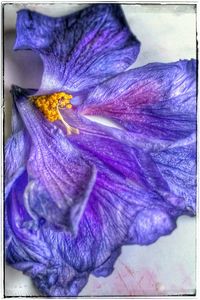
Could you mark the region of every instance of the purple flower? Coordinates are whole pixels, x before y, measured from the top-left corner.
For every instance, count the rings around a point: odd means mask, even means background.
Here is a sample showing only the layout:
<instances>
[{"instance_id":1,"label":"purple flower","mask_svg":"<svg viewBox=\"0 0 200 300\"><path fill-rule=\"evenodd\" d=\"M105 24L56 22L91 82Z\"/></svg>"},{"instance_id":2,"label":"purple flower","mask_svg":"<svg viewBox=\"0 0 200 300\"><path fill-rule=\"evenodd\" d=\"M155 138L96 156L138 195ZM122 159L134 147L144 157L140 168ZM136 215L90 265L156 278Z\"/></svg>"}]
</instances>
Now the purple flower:
<instances>
[{"instance_id":1,"label":"purple flower","mask_svg":"<svg viewBox=\"0 0 200 300\"><path fill-rule=\"evenodd\" d=\"M98 4L66 17L52 18L27 10L18 11L16 49L30 49L37 52L43 60L44 70L40 89L36 91L12 86L13 101L12 134L7 143L5 152L6 166L6 185L5 189L6 207L5 217L6 257L9 264L29 275L42 294L53 296L73 296L78 294L85 285L90 274L97 276L108 276L113 270L114 263L120 253L121 246L131 244L147 245L153 243L161 236L169 234L175 229L177 216L184 215L195 216L196 162L196 60L185 60L166 64L156 63L124 72L135 60L138 54L140 44L128 28L120 6L108 4ZM99 115L110 119L117 124L118 128L101 125L87 119L83 115Z\"/></svg>"}]
</instances>

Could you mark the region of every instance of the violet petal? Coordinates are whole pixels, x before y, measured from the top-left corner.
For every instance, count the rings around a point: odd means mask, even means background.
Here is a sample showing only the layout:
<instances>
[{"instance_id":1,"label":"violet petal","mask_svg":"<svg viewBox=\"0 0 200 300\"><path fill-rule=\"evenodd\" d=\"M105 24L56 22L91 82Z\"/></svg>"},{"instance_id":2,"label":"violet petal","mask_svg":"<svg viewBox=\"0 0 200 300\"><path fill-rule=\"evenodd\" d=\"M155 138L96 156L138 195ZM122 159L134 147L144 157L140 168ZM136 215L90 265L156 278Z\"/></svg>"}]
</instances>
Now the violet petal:
<instances>
[{"instance_id":1,"label":"violet petal","mask_svg":"<svg viewBox=\"0 0 200 300\"><path fill-rule=\"evenodd\" d=\"M40 92L45 91L46 93L53 90L69 90L73 91L82 90L94 86L124 70L134 62L139 52L140 45L136 38L130 31L121 8L118 4L95 4L73 14L68 16L55 18L46 16L36 12L27 10L22 10L18 12L17 23L17 37L15 45L15 50L24 49L31 49L39 53L43 61L44 69Z\"/></svg>"},{"instance_id":2,"label":"violet petal","mask_svg":"<svg viewBox=\"0 0 200 300\"><path fill-rule=\"evenodd\" d=\"M174 63L157 63L149 64L145 66L125 72L106 82L101 84L91 91L79 109L80 112L87 115L97 115L106 117L111 119L129 131L152 139L152 144L155 138L166 141L174 141L188 137L196 131L196 60L184 60Z\"/></svg>"},{"instance_id":3,"label":"violet petal","mask_svg":"<svg viewBox=\"0 0 200 300\"><path fill-rule=\"evenodd\" d=\"M177 143L165 144L163 143L162 147L157 146L145 148L144 142L139 142L133 138L133 134L120 129L112 128L93 122L75 113L65 111L64 115L67 121L80 130L80 136L73 135L69 137L70 142L72 143L82 151L84 156L86 155L97 167L100 161L111 171L122 175L128 180L135 182L144 188L157 192L163 199L167 203L174 206L174 209L181 210L183 214L195 215L196 191L196 135L194 134L185 139L180 139Z\"/></svg>"},{"instance_id":4,"label":"violet petal","mask_svg":"<svg viewBox=\"0 0 200 300\"><path fill-rule=\"evenodd\" d=\"M24 272L31 277L41 293L50 296L76 296L87 282L88 276L92 271L95 276L107 276L113 271L113 264L120 253L120 245L133 243L146 244L150 242L150 239L142 238L144 235L144 229L139 230L141 224L139 214L143 214L143 211L148 211L151 218L151 211L156 211L158 215L162 213L171 221L166 224L166 218L155 224L154 231L151 235L151 242L153 242L161 235L169 234L175 227L176 217L181 213L176 210L176 215L172 216L170 212L171 205L166 205L158 194L146 191L135 183L127 180L103 167L97 174L97 180L89 200L84 214L80 222L77 236L72 235L70 232L53 230L47 223L41 222L37 224L28 214L24 212L25 208L23 198L21 194L27 183L27 174L22 175L13 186L8 198L6 202L8 215L6 224L8 238L7 257L7 261L14 267ZM153 222L150 217L146 231L151 231ZM132 225L135 224L134 231Z\"/></svg>"},{"instance_id":5,"label":"violet petal","mask_svg":"<svg viewBox=\"0 0 200 300\"><path fill-rule=\"evenodd\" d=\"M65 112L65 118L72 125L79 127L80 135L72 135L68 137L70 142L80 151L82 156L96 166L97 172L96 181L79 224L78 231L76 237L67 231L56 230L41 218L36 222L28 212L20 193L24 194L28 181L23 178L19 179L13 186L7 201L8 209L8 218L7 229L8 243L7 258L8 262L31 277L41 293L50 296L74 296L78 294L87 282L89 274L92 273L96 276L108 276L113 270L113 265L120 253L121 246L127 244L138 244L145 245L155 242L159 237L170 233L175 229L177 217L183 214L188 214L187 206L182 197L174 196L173 186L168 184L168 178L163 176L159 168L159 159L148 152L142 153L142 149L133 146L133 142L127 143L129 134L121 130L107 127L90 121L72 112ZM147 159L151 162L151 166L157 174L148 181L150 171L145 163ZM179 202L170 202L168 196L176 198ZM20 184L19 180L24 180L24 184ZM162 155L163 162L167 158ZM21 185L22 192L18 191ZM61 125L59 130L63 130ZM37 248L33 254L35 247Z\"/></svg>"},{"instance_id":6,"label":"violet petal","mask_svg":"<svg viewBox=\"0 0 200 300\"><path fill-rule=\"evenodd\" d=\"M5 194L7 195L13 183L20 174L25 170L28 157L30 149L29 139L26 131L24 130L20 130L12 135L7 141L5 147L5 183L6 187Z\"/></svg>"},{"instance_id":7,"label":"violet petal","mask_svg":"<svg viewBox=\"0 0 200 300\"><path fill-rule=\"evenodd\" d=\"M94 167L85 160L80 154L78 150L74 149L67 139L65 134L45 118L42 114L31 102L27 97L27 91L13 86L12 91L15 103L22 118L31 140L31 145L30 154L27 163L27 169L29 177L29 182L25 192L25 196L34 215L44 218L52 224L56 226L62 226L76 232L78 224L83 213L84 209L93 187L95 180L96 172Z\"/></svg>"},{"instance_id":8,"label":"violet petal","mask_svg":"<svg viewBox=\"0 0 200 300\"><path fill-rule=\"evenodd\" d=\"M190 143L186 143L174 144L166 149L158 152L159 151L152 152L151 155L164 179L166 180L171 191L179 197L168 197L168 201L169 201L176 207L185 208L187 210L188 214L195 215L196 209L196 188L197 184L196 179L196 141L195 137Z\"/></svg>"}]
</instances>

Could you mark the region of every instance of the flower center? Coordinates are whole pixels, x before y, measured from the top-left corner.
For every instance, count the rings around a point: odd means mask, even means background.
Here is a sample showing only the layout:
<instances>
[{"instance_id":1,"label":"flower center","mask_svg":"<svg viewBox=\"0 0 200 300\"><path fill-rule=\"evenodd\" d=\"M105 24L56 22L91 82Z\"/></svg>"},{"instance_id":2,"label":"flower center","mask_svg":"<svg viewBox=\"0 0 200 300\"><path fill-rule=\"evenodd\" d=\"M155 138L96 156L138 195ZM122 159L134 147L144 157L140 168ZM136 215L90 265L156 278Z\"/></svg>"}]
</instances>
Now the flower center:
<instances>
[{"instance_id":1,"label":"flower center","mask_svg":"<svg viewBox=\"0 0 200 300\"><path fill-rule=\"evenodd\" d=\"M72 108L72 104L70 102L70 98L71 100L72 96L63 92L57 92L59 93L54 93L49 95L35 96L32 97L32 99L35 105L44 115L50 122L53 122L61 119L59 111L60 108L65 108L70 109Z\"/></svg>"},{"instance_id":2,"label":"flower center","mask_svg":"<svg viewBox=\"0 0 200 300\"><path fill-rule=\"evenodd\" d=\"M72 99L72 95L62 92L57 92L59 93L55 93L47 95L36 96L32 96L31 99L36 107L42 112L48 121L53 122L57 120L60 120L65 125L68 134L75 133L79 134L79 130L70 126L70 125L66 123L62 116L60 112L61 109L70 109L72 108L72 104L70 103L70 99Z\"/></svg>"}]
</instances>

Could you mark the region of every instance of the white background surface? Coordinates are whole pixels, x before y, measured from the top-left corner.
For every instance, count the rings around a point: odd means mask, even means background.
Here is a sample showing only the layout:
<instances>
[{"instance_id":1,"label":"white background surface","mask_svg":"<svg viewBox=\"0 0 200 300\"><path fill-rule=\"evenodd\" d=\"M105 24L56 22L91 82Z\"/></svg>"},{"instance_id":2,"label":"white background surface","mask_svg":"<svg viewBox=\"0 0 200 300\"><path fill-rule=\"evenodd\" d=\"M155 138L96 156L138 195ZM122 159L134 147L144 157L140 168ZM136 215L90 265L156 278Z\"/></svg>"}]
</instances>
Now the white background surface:
<instances>
[{"instance_id":1,"label":"white background surface","mask_svg":"<svg viewBox=\"0 0 200 300\"><path fill-rule=\"evenodd\" d=\"M195 289L195 218L181 217L178 221L176 230L169 236L160 238L155 244L148 246L129 246L123 247L122 253L115 266L115 270L112 275L106 278L96 278L91 275L87 285L80 294L83 295L157 295L166 294L170 295L185 294L192 294ZM196 58L196 50L195 13L193 5L122 5L123 9L132 30L141 42L141 51L136 62L133 67L141 66L151 62L170 62L182 59ZM42 64L40 58L30 52L24 51L14 52L12 49L15 38L15 33L16 11L24 7L38 11L53 16L58 16L70 13L78 9L84 7L79 5L59 4L51 5L45 4L41 5L27 5L19 4L11 5L7 4L4 9L5 35L4 48L5 46L5 88L6 116L5 137L9 136L10 128L10 117L11 99L9 92L11 84L16 84L23 87L30 88L37 88L40 83L42 72ZM6 296L39 295L29 278L21 273L7 266L5 276L6 289L5 292Z\"/></svg>"}]
</instances>

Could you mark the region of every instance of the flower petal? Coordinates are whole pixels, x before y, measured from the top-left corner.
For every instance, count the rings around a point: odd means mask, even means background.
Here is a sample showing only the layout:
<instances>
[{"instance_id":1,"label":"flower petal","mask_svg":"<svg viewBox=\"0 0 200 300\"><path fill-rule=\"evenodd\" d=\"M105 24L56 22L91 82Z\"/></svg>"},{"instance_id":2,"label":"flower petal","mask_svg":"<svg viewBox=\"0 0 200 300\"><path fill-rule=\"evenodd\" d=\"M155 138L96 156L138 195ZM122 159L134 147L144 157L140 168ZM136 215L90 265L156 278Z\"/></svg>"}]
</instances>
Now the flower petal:
<instances>
[{"instance_id":1,"label":"flower petal","mask_svg":"<svg viewBox=\"0 0 200 300\"><path fill-rule=\"evenodd\" d=\"M23 261L31 261L29 260L37 261L40 263L46 263L50 258L50 254L51 252L49 248L44 249L42 243L38 237L38 233L36 231L37 224L35 222L31 217L28 212L25 206L23 194L28 180L27 172L25 170L16 180L13 185L6 199L5 220L5 228L7 235L7 242L6 244L8 252L7 253L7 260L10 264L18 262L23 258ZM26 245L26 247L23 246Z\"/></svg>"},{"instance_id":2,"label":"flower petal","mask_svg":"<svg viewBox=\"0 0 200 300\"><path fill-rule=\"evenodd\" d=\"M128 71L100 85L90 92L88 96L84 99L84 103L79 109L84 115L97 115L106 117L111 119L126 129L134 133L151 138L153 143L155 139L174 141L188 137L196 131L196 60L189 61L185 60L168 64L158 63L150 64L140 68Z\"/></svg>"},{"instance_id":3,"label":"flower petal","mask_svg":"<svg viewBox=\"0 0 200 300\"><path fill-rule=\"evenodd\" d=\"M43 295L52 295L56 296L63 295L77 295L78 291L87 283L88 273L79 273L66 262L64 262L60 254L55 252L55 239L58 233L54 232L55 237L51 235L54 238L49 245L44 239L41 228L42 224L43 223L37 224L27 212L24 204L23 193L28 180L27 172L24 172L16 181L13 185L9 195L6 200L6 214L5 225L7 240L6 246L7 246L6 256L8 263L12 265L16 269L24 271L28 275L32 277L36 286L39 288Z\"/></svg>"},{"instance_id":4,"label":"flower petal","mask_svg":"<svg viewBox=\"0 0 200 300\"><path fill-rule=\"evenodd\" d=\"M24 202L19 191L19 180L23 180L21 187L22 191L28 181L23 178L18 179L12 190L7 201L8 223L9 242L7 252L7 260L14 267L25 272L27 275L31 276L38 289L44 294L50 296L76 296L87 282L88 277L91 272L96 276L108 276L113 269L113 264L120 253L120 248L122 244L130 243L130 229L139 212L156 207L162 209L171 221L169 228L165 223L159 223L159 228L162 227L159 231L162 235L170 233L175 226L175 219L168 215L164 207L165 206L158 194L145 191L135 184L127 181L122 177L103 168L97 175L97 180L89 200L84 214L80 222L78 233L76 237L68 232L52 230L47 223L42 222L34 224L34 220L25 220L25 214L20 213L24 210ZM160 236L156 231L154 237L154 241ZM135 234L131 235L132 240L137 241ZM151 227L151 222L149 222L149 230ZM139 240L140 244L144 242Z\"/></svg>"},{"instance_id":5,"label":"flower petal","mask_svg":"<svg viewBox=\"0 0 200 300\"><path fill-rule=\"evenodd\" d=\"M155 164L150 156L146 152L142 150L143 144L136 145L134 141L133 135L121 130L98 124L87 119L79 115L75 112L63 111L63 115L66 121L74 127L78 128L80 133L79 135L72 135L68 137L69 141L87 156L89 160L92 160L94 164L98 166L98 160L112 171L120 174L126 178L137 182L140 186L147 187L151 187L153 180L158 188L162 188L167 189L168 187L160 175L156 175L158 171ZM148 182L151 177L151 186ZM62 124L60 126L62 129Z\"/></svg>"},{"instance_id":6,"label":"flower petal","mask_svg":"<svg viewBox=\"0 0 200 300\"><path fill-rule=\"evenodd\" d=\"M12 108L12 118L11 122L12 128L12 134L14 134L20 131L21 130L25 129L24 128L22 120L17 110L15 103L13 103Z\"/></svg>"},{"instance_id":7,"label":"flower petal","mask_svg":"<svg viewBox=\"0 0 200 300\"><path fill-rule=\"evenodd\" d=\"M194 136L193 140L189 143L178 143L171 146L164 150L157 152L157 151L150 153L159 170L163 177L167 181L169 188L179 197L169 197L168 199L174 206L183 208L183 203L189 214L191 213L191 215L195 214L196 208L196 137ZM181 200L184 199L184 201Z\"/></svg>"},{"instance_id":8,"label":"flower petal","mask_svg":"<svg viewBox=\"0 0 200 300\"><path fill-rule=\"evenodd\" d=\"M103 163L106 168L115 173L119 174L132 182L136 182L139 186L149 190L155 191L168 203L178 210L181 210L183 214L195 215L196 189L196 135L194 134L188 138L180 140L175 143L168 144L164 147L153 147L145 150L144 143L138 144L132 138L134 134L115 128L108 127L91 121L75 113L70 113L66 111L64 114L67 121L80 130L79 136L73 135L69 137L70 142L80 149L83 153L84 157L86 156L99 168L99 162Z\"/></svg>"},{"instance_id":9,"label":"flower petal","mask_svg":"<svg viewBox=\"0 0 200 300\"><path fill-rule=\"evenodd\" d=\"M163 178L162 169L160 172L158 158L133 146L133 142L127 143L128 139L124 131L107 127L90 121L71 112L65 112L65 118L72 125L80 129L80 135L72 135L68 137L71 143L81 151L82 156L97 168L97 175L96 180L80 222L76 236L65 230L56 230L41 220L34 223L34 218L27 222L18 222L18 229L26 238L22 239L20 234L16 235L15 230L9 225L12 221L16 225L19 213L23 209L24 201L17 201L21 207L17 214L12 215L13 209L8 209L9 219L7 236L12 236L8 249L8 260L14 267L24 271L28 275L32 277L35 284L42 293L49 296L76 296L87 282L90 272L96 276L107 276L112 272L114 263L120 253L121 246L127 244L137 244L146 245L154 242L161 236L168 234L173 231L176 226L176 218L182 214L187 214L187 207L181 194L179 200L182 204L168 200L169 196L179 198L179 194L175 197L173 185L168 186L168 178ZM13 204L16 200L15 195L20 196L18 189L20 185L24 191L27 183L27 178L24 186L18 182L13 187L13 192L9 200ZM44 250L38 247L38 258L32 257L32 249L37 246L37 241ZM50 253L43 262L39 251L47 251L49 248ZM30 235L33 244L29 245L26 241ZM24 258L23 251L30 256ZM162 155L164 161L166 157ZM157 173L154 177L153 172ZM149 169L153 170L151 174Z\"/></svg>"},{"instance_id":10,"label":"flower petal","mask_svg":"<svg viewBox=\"0 0 200 300\"><path fill-rule=\"evenodd\" d=\"M79 151L73 148L66 138L65 134L45 118L42 114L31 102L26 91L16 87L13 87L12 93L18 109L31 140L31 146L29 158L27 162L27 169L29 177L29 182L25 192L26 200L33 214L44 219L57 227L62 226L75 232L82 215L89 196L92 190L96 174L95 168L90 164L80 155Z\"/></svg>"},{"instance_id":11,"label":"flower petal","mask_svg":"<svg viewBox=\"0 0 200 300\"><path fill-rule=\"evenodd\" d=\"M79 91L95 85L124 70L134 62L139 52L140 45L136 38L130 31L123 14L122 10L118 4L95 4L73 14L65 17L52 18L33 11L25 10L18 11L17 26L17 37L15 49L31 49L39 53L43 61L44 71L40 91L64 90Z\"/></svg>"},{"instance_id":12,"label":"flower petal","mask_svg":"<svg viewBox=\"0 0 200 300\"><path fill-rule=\"evenodd\" d=\"M13 102L12 113L12 134L8 140L7 141L5 147L5 184L6 188L5 193L7 195L12 184L15 180L25 169L25 167L30 149L30 141L27 133L23 125L23 123L14 103Z\"/></svg>"},{"instance_id":13,"label":"flower petal","mask_svg":"<svg viewBox=\"0 0 200 300\"><path fill-rule=\"evenodd\" d=\"M103 264L96 268L95 269L92 273L94 276L99 277L101 276L106 277L110 275L113 272L114 268L114 264L117 259L121 253L121 248L118 248L114 251L113 251L109 257Z\"/></svg>"},{"instance_id":14,"label":"flower petal","mask_svg":"<svg viewBox=\"0 0 200 300\"><path fill-rule=\"evenodd\" d=\"M8 140L6 141L5 150L5 184L6 186L13 181L14 178L17 172L24 167L28 157L29 149L29 144L30 142L28 138L28 135L23 125L22 119L21 118L16 108L15 102L14 104L13 102L12 109L12 117L11 121L12 125L12 134Z\"/></svg>"},{"instance_id":15,"label":"flower petal","mask_svg":"<svg viewBox=\"0 0 200 300\"><path fill-rule=\"evenodd\" d=\"M17 177L24 171L28 157L29 151L29 142L27 134L25 130L20 130L20 131L11 136L8 140L5 146L5 178L6 192L5 190L6 196L9 191L10 188Z\"/></svg>"}]
</instances>

